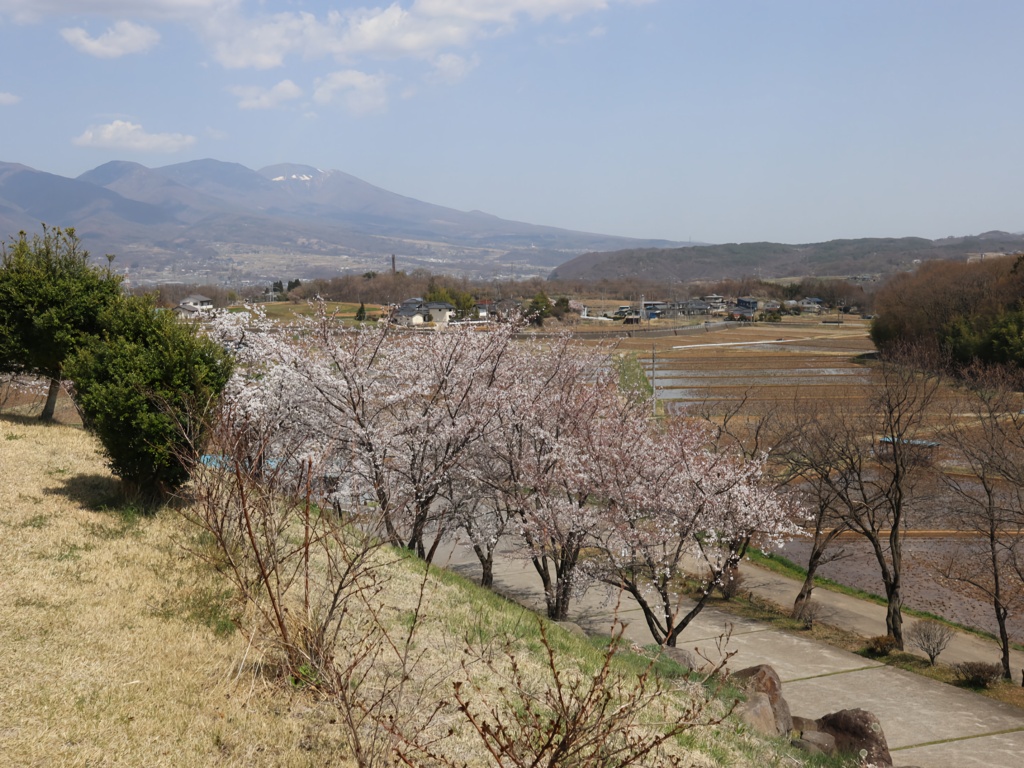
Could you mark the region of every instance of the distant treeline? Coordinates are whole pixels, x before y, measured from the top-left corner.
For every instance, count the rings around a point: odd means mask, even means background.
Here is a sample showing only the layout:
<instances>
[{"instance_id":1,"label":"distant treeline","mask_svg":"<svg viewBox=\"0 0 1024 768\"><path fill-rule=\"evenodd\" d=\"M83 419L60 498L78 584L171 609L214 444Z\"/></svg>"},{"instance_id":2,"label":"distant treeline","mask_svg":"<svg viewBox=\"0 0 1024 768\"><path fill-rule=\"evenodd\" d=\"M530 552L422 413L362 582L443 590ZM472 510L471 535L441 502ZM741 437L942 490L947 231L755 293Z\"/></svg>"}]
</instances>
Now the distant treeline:
<instances>
[{"instance_id":1,"label":"distant treeline","mask_svg":"<svg viewBox=\"0 0 1024 768\"><path fill-rule=\"evenodd\" d=\"M967 365L975 362L1005 364L1024 367L1024 253L970 263L949 261L927 262L914 272L895 275L879 291L876 297L877 317L873 323L871 334L876 346L882 351L904 343L936 347L955 365Z\"/></svg>"},{"instance_id":2,"label":"distant treeline","mask_svg":"<svg viewBox=\"0 0 1024 768\"><path fill-rule=\"evenodd\" d=\"M547 280L537 277L520 280L478 280L417 270L412 272L369 272L301 281L297 279L272 281L266 285L232 289L221 286L170 284L138 290L142 292L157 291L160 305L172 307L190 294L199 293L212 299L215 306L222 307L243 300L264 300L271 294L278 299L306 301L318 296L326 300L373 304L400 303L403 299L447 293L453 301L470 297L475 301L509 299L524 301L543 293L553 297L592 299L604 297L612 301L638 301L642 295L649 300L674 301L714 294L730 297L745 296L780 300L817 297L830 306L844 305L865 310L871 308L872 294L862 285L839 279L812 278L786 283L751 278L669 284L634 278L621 278L592 281L572 280Z\"/></svg>"}]
</instances>

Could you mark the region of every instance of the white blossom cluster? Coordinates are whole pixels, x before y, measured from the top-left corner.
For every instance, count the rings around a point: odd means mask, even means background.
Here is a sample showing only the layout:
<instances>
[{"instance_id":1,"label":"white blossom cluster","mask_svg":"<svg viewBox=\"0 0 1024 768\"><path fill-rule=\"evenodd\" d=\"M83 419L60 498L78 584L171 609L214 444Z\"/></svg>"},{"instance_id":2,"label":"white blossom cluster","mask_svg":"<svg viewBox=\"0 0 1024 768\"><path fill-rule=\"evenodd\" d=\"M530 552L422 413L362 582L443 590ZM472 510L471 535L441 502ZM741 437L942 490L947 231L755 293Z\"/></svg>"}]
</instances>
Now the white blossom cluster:
<instances>
[{"instance_id":1,"label":"white blossom cluster","mask_svg":"<svg viewBox=\"0 0 1024 768\"><path fill-rule=\"evenodd\" d=\"M564 619L572 597L595 580L629 590L640 601L657 642L670 641L692 616L681 616L678 583L686 571L697 571L708 589L729 574L752 539L775 540L789 532L788 509L762 479L763 463L712 450L707 433L691 419L651 420L650 404L622 394L607 350L566 339L519 341L515 325L415 333L386 328L346 330L322 311L316 318L276 327L257 315L224 315L215 321L215 334L240 357L237 372L224 393L216 448L229 460L270 469L279 482L308 489L342 513L372 506L379 514L383 536L429 560L442 540L457 534L471 543L488 575L497 552L531 558L543 583L550 616Z\"/></svg>"}]
</instances>

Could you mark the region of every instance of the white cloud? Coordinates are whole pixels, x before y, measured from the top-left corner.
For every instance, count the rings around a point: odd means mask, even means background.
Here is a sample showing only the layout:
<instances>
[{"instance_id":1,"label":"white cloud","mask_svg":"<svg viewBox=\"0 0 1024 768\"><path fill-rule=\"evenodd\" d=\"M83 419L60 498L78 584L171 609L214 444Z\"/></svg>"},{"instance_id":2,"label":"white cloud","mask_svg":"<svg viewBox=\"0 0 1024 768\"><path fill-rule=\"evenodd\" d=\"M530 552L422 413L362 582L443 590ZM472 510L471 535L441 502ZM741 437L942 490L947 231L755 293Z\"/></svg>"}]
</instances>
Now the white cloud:
<instances>
[{"instance_id":1,"label":"white cloud","mask_svg":"<svg viewBox=\"0 0 1024 768\"><path fill-rule=\"evenodd\" d=\"M117 58L127 54L146 52L160 41L160 34L151 27L136 24L129 21L118 21L103 34L95 38L90 37L84 28L66 28L61 30L62 37L75 48L81 52L100 58Z\"/></svg>"},{"instance_id":2,"label":"white cloud","mask_svg":"<svg viewBox=\"0 0 1024 768\"><path fill-rule=\"evenodd\" d=\"M83 0L0 0L0 16L27 22L66 17L134 18L149 21L181 21L194 29L208 42L216 60L226 67L267 69L282 66L289 55L301 55L308 59L329 56L352 65L358 56L395 57L411 56L427 62L454 48L464 48L493 34L513 28L521 17L538 23L551 18L567 19L606 9L612 2L638 4L645 0L366 0L364 5L335 4L346 10L330 10L322 14L292 10L298 3L293 0ZM118 31L118 26L130 22L119 22L112 30L93 40L80 27L63 31L70 42L94 55L119 55L136 50L127 45L142 45L140 36ZM135 33L148 29L151 36L157 34L151 28L133 24Z\"/></svg>"},{"instance_id":3,"label":"white cloud","mask_svg":"<svg viewBox=\"0 0 1024 768\"><path fill-rule=\"evenodd\" d=\"M413 0L341 11L332 10L320 17L308 12L283 12L253 16L242 15L239 9L226 7L202 20L202 30L213 47L215 59L225 67L267 69L282 66L289 55L301 55L309 59L330 55L342 62L351 62L362 56L393 58L408 56L429 61L454 48L465 48L499 30L513 26L517 18L525 16L537 22L553 17L567 19L584 13L606 9L607 0Z\"/></svg>"},{"instance_id":4,"label":"white cloud","mask_svg":"<svg viewBox=\"0 0 1024 768\"><path fill-rule=\"evenodd\" d=\"M18 96L7 92L0 92L0 106L10 106L18 103L22 99Z\"/></svg>"},{"instance_id":5,"label":"white cloud","mask_svg":"<svg viewBox=\"0 0 1024 768\"><path fill-rule=\"evenodd\" d=\"M146 132L141 125L121 120L116 120L108 124L90 127L79 136L73 139L72 143L77 146L143 152L173 153L192 146L197 140L194 136L177 133L167 133L151 134Z\"/></svg>"},{"instance_id":6,"label":"white cloud","mask_svg":"<svg viewBox=\"0 0 1024 768\"><path fill-rule=\"evenodd\" d=\"M479 63L479 59L476 55L467 58L456 54L447 53L436 56L433 62L434 70L432 80L451 84L463 80Z\"/></svg>"},{"instance_id":7,"label":"white cloud","mask_svg":"<svg viewBox=\"0 0 1024 768\"><path fill-rule=\"evenodd\" d=\"M649 0L365 0L349 3L302 0L0 0L0 17L30 20L93 17L109 19L132 18L151 24L168 21L183 23L202 39L216 62L228 69L251 68L265 70L284 66L292 56L308 60L333 59L347 71L365 68L367 58L383 62L411 58L428 67L426 75L436 81L453 82L466 75L479 61L474 46L498 34L508 34L521 22L541 23L551 19L567 20L605 10L613 4L640 4ZM62 31L68 41L94 55L118 56L154 45L159 38L154 28L120 21L105 34L93 39L81 27ZM334 85L334 74L323 80L326 91L343 90L360 103L381 105L386 99L383 83ZM320 10L333 5L336 9Z\"/></svg>"},{"instance_id":8,"label":"white cloud","mask_svg":"<svg viewBox=\"0 0 1024 768\"><path fill-rule=\"evenodd\" d=\"M322 104L332 103L340 97L348 110L356 114L365 114L382 111L387 105L387 78L380 75L371 75L355 70L344 70L333 73L317 82L313 97L316 102Z\"/></svg>"},{"instance_id":9,"label":"white cloud","mask_svg":"<svg viewBox=\"0 0 1024 768\"><path fill-rule=\"evenodd\" d=\"M463 19L480 23L491 23L510 24L519 16L526 15L537 22L553 16L568 18L589 12L606 9L608 4L607 0L416 0L413 6L415 11L424 15Z\"/></svg>"},{"instance_id":10,"label":"white cloud","mask_svg":"<svg viewBox=\"0 0 1024 768\"><path fill-rule=\"evenodd\" d=\"M240 0L0 0L0 15L8 16L18 22L27 23L37 22L45 18L68 16L102 16L110 18L127 17L154 19L197 19L216 11L238 8L241 4Z\"/></svg>"},{"instance_id":11,"label":"white cloud","mask_svg":"<svg viewBox=\"0 0 1024 768\"><path fill-rule=\"evenodd\" d=\"M283 80L269 89L258 86L238 86L231 89L232 93L239 97L239 109L268 109L278 107L287 101L302 97L302 89L290 80Z\"/></svg>"},{"instance_id":12,"label":"white cloud","mask_svg":"<svg viewBox=\"0 0 1024 768\"><path fill-rule=\"evenodd\" d=\"M296 51L307 51L307 41L318 36L318 29L321 25L313 15L306 13L297 14L281 13L254 22L227 15L210 20L205 29L206 35L212 40L216 59L225 67L234 69L241 68L269 69L281 66L287 55Z\"/></svg>"}]
</instances>

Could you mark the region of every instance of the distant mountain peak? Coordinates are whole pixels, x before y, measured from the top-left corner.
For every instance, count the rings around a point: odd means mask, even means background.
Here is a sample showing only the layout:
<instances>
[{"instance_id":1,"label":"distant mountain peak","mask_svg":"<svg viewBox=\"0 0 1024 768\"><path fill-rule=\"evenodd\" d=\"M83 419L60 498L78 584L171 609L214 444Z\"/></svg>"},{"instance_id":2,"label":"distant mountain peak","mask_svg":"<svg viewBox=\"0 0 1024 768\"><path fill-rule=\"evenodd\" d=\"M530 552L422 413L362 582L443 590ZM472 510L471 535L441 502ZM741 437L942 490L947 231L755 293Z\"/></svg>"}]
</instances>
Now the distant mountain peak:
<instances>
[{"instance_id":1,"label":"distant mountain peak","mask_svg":"<svg viewBox=\"0 0 1024 768\"><path fill-rule=\"evenodd\" d=\"M295 181L308 182L330 175L332 172L319 169L312 166L298 164L280 163L262 168L258 172L261 176L275 182Z\"/></svg>"},{"instance_id":2,"label":"distant mountain peak","mask_svg":"<svg viewBox=\"0 0 1024 768\"><path fill-rule=\"evenodd\" d=\"M479 211L468 213L394 193L339 170L324 170L310 165L281 163L255 171L242 165L208 158L152 168L125 161L108 162L72 180L17 165L0 163L0 235L34 227L40 221L77 228L91 251L121 254L137 279L157 281L189 279L194 281L280 279L283 268L305 276L377 268L382 260L396 253L406 269L422 268L491 275L499 274L508 260L516 263L519 274L540 274L578 253L636 246L667 246L673 243L572 231L506 220Z\"/></svg>"}]
</instances>

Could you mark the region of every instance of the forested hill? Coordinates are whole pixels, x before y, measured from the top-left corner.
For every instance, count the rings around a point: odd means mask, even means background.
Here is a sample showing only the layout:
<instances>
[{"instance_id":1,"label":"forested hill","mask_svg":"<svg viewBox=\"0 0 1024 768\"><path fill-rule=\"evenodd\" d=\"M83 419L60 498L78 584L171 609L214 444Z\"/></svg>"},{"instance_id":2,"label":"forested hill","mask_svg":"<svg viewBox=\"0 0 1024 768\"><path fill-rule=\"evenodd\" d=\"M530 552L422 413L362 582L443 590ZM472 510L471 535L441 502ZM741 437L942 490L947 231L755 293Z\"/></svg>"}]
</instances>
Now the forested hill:
<instances>
[{"instance_id":1,"label":"forested hill","mask_svg":"<svg viewBox=\"0 0 1024 768\"><path fill-rule=\"evenodd\" d=\"M892 272L910 268L916 260L948 259L964 260L971 254L1024 251L1024 235L992 230L981 235L931 240L920 238L868 238L795 245L765 242L672 248L646 248L583 254L557 267L550 275L550 279L587 280L630 278L661 281L737 278L745 276L778 277L817 275L851 275Z\"/></svg>"}]
</instances>

